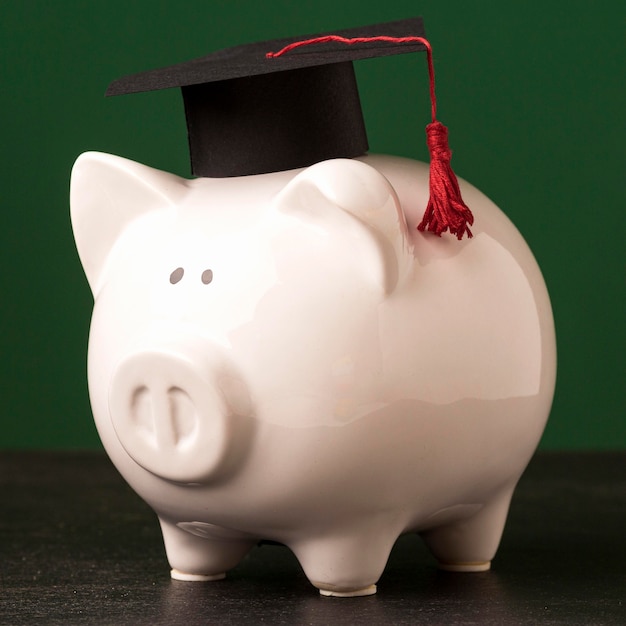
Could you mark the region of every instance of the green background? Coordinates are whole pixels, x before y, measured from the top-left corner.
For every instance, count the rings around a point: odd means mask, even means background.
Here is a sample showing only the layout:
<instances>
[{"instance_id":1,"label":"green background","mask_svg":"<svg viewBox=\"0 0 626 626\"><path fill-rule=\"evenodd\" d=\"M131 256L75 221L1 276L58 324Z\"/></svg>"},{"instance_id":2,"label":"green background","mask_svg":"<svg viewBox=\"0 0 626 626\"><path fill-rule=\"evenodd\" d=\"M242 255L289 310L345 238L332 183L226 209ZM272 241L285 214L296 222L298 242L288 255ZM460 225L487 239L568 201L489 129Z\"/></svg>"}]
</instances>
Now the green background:
<instances>
[{"instance_id":1,"label":"green background","mask_svg":"<svg viewBox=\"0 0 626 626\"><path fill-rule=\"evenodd\" d=\"M122 155L187 177L189 170L182 105L178 90L105 99L102 94L110 81L125 74L175 63L239 43L319 32L421 15L435 51L440 119L449 126L456 173L474 183L504 209L525 236L541 266L552 297L559 346L559 370L555 404L541 446L550 449L605 449L626 447L624 391L625 220L624 205L624 3L619 1L422 1L323 0L137 1L23 0L3 3L0 12L1 183L0 268L0 401L2 408L1 448L90 448L99 446L88 403L84 361L92 299L73 244L68 211L68 182L72 163L82 151L97 150ZM409 56L359 62L357 69L371 150L427 159L423 136L428 110L425 67L421 58Z\"/></svg>"}]
</instances>

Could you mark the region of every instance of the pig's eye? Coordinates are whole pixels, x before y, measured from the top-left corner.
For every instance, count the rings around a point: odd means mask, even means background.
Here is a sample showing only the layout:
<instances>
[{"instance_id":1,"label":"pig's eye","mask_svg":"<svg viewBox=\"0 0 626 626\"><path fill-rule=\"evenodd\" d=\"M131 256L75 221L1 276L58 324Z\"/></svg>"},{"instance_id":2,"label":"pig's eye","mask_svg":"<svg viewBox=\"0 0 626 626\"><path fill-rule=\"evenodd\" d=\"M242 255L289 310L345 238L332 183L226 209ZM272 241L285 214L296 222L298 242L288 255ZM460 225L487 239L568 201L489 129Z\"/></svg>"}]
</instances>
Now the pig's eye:
<instances>
[{"instance_id":1,"label":"pig's eye","mask_svg":"<svg viewBox=\"0 0 626 626\"><path fill-rule=\"evenodd\" d=\"M212 282L213 278L213 273L211 269L207 269L202 273L201 278L203 284L208 284Z\"/></svg>"},{"instance_id":2,"label":"pig's eye","mask_svg":"<svg viewBox=\"0 0 626 626\"><path fill-rule=\"evenodd\" d=\"M184 273L184 268L180 267L176 269L170 274L170 282L171 284L175 284L179 282L183 277Z\"/></svg>"}]
</instances>

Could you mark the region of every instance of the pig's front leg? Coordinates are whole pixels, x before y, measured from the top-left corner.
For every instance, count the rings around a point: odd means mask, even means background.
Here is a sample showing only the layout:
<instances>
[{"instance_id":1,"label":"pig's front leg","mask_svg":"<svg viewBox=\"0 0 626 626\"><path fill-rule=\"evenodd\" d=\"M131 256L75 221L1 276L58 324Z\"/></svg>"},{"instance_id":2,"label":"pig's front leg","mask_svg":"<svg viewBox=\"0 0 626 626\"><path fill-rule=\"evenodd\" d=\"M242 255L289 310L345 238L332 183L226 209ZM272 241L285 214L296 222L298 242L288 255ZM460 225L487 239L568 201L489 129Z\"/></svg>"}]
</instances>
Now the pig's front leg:
<instances>
[{"instance_id":1,"label":"pig's front leg","mask_svg":"<svg viewBox=\"0 0 626 626\"><path fill-rule=\"evenodd\" d=\"M171 577L176 580L191 581L211 581L223 579L226 572L236 566L257 542L257 540L246 536L238 537L236 533L222 530L200 522L182 522L176 523L159 518L168 560L171 567Z\"/></svg>"},{"instance_id":2,"label":"pig's front leg","mask_svg":"<svg viewBox=\"0 0 626 626\"><path fill-rule=\"evenodd\" d=\"M319 589L321 595L339 597L351 597L372 595L376 593L376 584L384 569L398 534L393 527L388 526L364 531L356 523L354 528L343 528L339 533L321 537L312 538L290 545L310 582Z\"/></svg>"}]
</instances>

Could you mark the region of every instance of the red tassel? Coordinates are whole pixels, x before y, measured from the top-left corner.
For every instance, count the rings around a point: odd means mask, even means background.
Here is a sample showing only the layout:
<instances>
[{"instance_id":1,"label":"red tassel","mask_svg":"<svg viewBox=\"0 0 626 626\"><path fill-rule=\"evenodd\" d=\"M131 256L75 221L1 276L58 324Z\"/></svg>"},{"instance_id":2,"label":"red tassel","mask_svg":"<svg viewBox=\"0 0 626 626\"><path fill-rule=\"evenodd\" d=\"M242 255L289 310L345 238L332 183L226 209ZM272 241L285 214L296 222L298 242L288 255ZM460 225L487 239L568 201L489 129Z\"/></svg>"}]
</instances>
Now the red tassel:
<instances>
[{"instance_id":1,"label":"red tassel","mask_svg":"<svg viewBox=\"0 0 626 626\"><path fill-rule=\"evenodd\" d=\"M448 143L448 129L436 119L435 79L431 45L425 38L416 36L400 37L379 36L375 37L360 37L349 39L335 35L329 35L316 38L298 41L288 45L276 52L267 52L266 58L276 58L298 47L329 42L336 42L352 45L359 43L378 41L396 43L421 43L426 47L429 77L432 122L426 126L427 140L430 156L430 198L422 221L417 228L421 231L427 230L439 236L447 230L461 240L464 234L471 238L472 234L468 226L473 224L473 215L462 199L457 179L450 165L451 153Z\"/></svg>"},{"instance_id":2,"label":"red tassel","mask_svg":"<svg viewBox=\"0 0 626 626\"><path fill-rule=\"evenodd\" d=\"M472 234L468 226L473 224L473 215L462 199L458 182L450 164L451 156L451 151L448 144L448 130L441 122L435 121L426 126L427 144L430 155L430 198L422 221L418 226L418 230L422 231L427 230L440 236L447 230L461 240L464 234L471 238Z\"/></svg>"}]
</instances>

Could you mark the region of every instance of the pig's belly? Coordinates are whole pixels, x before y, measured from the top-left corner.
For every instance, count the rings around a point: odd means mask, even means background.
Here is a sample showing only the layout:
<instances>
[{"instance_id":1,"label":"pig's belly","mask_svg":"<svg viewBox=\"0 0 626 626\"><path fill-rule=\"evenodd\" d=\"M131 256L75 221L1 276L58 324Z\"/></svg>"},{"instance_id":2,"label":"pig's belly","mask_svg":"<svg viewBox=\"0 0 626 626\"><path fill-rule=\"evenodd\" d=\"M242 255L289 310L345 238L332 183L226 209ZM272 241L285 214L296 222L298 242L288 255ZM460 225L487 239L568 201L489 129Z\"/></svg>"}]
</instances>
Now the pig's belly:
<instances>
[{"instance_id":1,"label":"pig's belly","mask_svg":"<svg viewBox=\"0 0 626 626\"><path fill-rule=\"evenodd\" d=\"M543 429L546 407L535 397L486 402L467 400L445 406L409 401L382 408L359 420L342 426L294 429L268 424L260 425L254 447L235 472L221 483L189 486L170 483L148 474L141 477L120 467L129 482L162 517L178 523L200 522L216 526L214 537L221 538L225 528L258 537L286 542L308 532L314 534L347 529L364 516L382 516L402 531L424 529L443 516L456 518L471 515L497 492L515 484L533 452Z\"/></svg>"}]
</instances>

